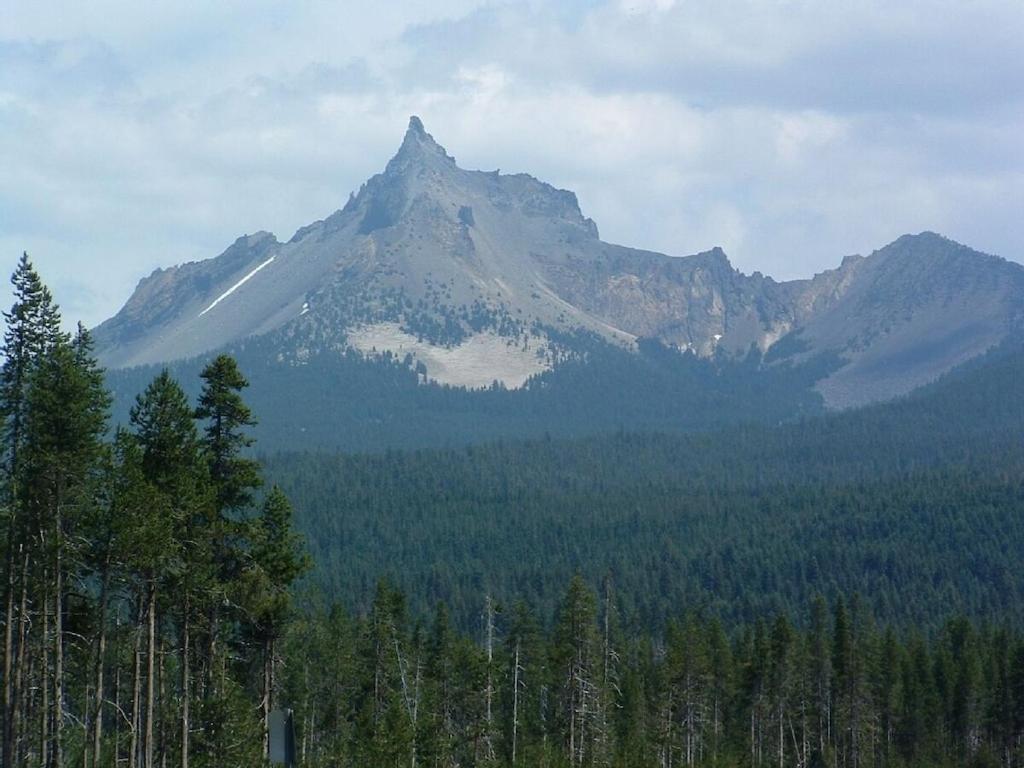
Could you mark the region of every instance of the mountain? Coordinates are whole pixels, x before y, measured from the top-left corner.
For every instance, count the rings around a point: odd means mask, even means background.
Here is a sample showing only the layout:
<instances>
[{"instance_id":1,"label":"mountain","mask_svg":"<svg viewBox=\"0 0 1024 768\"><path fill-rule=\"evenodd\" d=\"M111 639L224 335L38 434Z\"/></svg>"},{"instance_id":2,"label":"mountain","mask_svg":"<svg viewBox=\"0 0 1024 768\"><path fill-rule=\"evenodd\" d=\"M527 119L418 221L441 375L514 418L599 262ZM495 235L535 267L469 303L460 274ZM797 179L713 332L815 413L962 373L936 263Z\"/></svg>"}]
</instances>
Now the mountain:
<instances>
[{"instance_id":1,"label":"mountain","mask_svg":"<svg viewBox=\"0 0 1024 768\"><path fill-rule=\"evenodd\" d=\"M815 386L828 407L845 407L890 398L914 389L1015 335L1024 324L1024 267L976 252L932 233L904 237L867 257L846 257L840 266L803 281L777 282L758 273L747 276L734 269L721 249L679 258L602 242L595 223L582 214L575 195L525 175L463 170L413 116L398 153L336 213L300 229L284 244L265 231L242 237L217 258L159 270L143 280L120 312L95 330L99 359L110 368L160 364L239 346L253 337L273 339L271 357L285 365L301 365L314 355L352 349L367 355L389 351L416 367L422 378L459 386L486 387L496 380L512 388L582 352L574 340L585 337L631 351L645 338L704 359L740 359L753 349L764 356L764 365L801 364L827 353L840 359Z\"/></svg>"}]
</instances>

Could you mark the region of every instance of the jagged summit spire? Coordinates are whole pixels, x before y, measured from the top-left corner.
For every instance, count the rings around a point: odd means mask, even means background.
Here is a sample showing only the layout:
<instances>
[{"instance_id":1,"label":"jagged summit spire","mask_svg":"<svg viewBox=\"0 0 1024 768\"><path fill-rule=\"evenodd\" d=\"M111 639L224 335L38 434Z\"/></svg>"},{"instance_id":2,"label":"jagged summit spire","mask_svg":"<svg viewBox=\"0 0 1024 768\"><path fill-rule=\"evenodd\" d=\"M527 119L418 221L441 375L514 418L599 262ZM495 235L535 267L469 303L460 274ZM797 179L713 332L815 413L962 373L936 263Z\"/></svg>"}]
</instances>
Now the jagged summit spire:
<instances>
[{"instance_id":1,"label":"jagged summit spire","mask_svg":"<svg viewBox=\"0 0 1024 768\"><path fill-rule=\"evenodd\" d=\"M411 133L420 137L426 137L427 135L421 119L417 115L412 115L409 119L407 135Z\"/></svg>"},{"instance_id":2,"label":"jagged summit spire","mask_svg":"<svg viewBox=\"0 0 1024 768\"><path fill-rule=\"evenodd\" d=\"M433 137L425 130L422 120L417 116L413 115L409 119L408 127L401 146L398 152L388 165L388 170L393 171L407 166L412 162L422 162L430 158L440 158L447 164L454 165L454 158L448 155L445 149L435 141Z\"/></svg>"}]
</instances>

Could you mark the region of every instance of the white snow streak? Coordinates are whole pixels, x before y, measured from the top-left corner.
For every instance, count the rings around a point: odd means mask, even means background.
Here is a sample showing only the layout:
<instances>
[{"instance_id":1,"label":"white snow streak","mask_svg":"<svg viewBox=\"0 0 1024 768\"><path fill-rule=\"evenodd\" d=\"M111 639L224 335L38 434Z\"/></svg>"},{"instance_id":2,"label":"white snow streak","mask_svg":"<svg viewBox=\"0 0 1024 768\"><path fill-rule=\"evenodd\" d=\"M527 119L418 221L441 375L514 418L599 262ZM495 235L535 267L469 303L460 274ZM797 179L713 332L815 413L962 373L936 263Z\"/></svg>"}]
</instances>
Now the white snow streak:
<instances>
[{"instance_id":1,"label":"white snow streak","mask_svg":"<svg viewBox=\"0 0 1024 768\"><path fill-rule=\"evenodd\" d=\"M198 317L201 317L214 308L215 306L228 297L262 269L275 260L275 255L271 257L256 267L213 301L206 309L199 313Z\"/></svg>"}]
</instances>

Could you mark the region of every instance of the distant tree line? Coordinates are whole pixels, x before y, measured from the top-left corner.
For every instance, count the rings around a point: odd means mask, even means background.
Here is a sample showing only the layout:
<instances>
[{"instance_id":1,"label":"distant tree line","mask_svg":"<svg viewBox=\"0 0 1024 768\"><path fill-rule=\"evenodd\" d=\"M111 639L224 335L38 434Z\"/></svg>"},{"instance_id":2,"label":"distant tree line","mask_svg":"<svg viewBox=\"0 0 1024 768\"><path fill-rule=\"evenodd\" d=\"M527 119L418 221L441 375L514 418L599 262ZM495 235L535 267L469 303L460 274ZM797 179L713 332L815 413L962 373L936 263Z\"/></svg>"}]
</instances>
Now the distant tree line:
<instances>
[{"instance_id":1,"label":"distant tree line","mask_svg":"<svg viewBox=\"0 0 1024 768\"><path fill-rule=\"evenodd\" d=\"M201 394L195 407L166 370L155 377L135 400L127 427L108 433L109 397L84 327L71 336L61 330L59 309L25 256L13 276L15 304L6 317L0 385L0 458L0 546L2 550L2 701L0 729L3 767L126 766L133 768L257 765L265 754L266 717L275 702L280 639L291 614L290 586L306 567L286 496L276 487L256 498L261 481L258 463L246 456L253 417L238 393L248 385L231 357L219 356L203 369Z\"/></svg>"}]
</instances>

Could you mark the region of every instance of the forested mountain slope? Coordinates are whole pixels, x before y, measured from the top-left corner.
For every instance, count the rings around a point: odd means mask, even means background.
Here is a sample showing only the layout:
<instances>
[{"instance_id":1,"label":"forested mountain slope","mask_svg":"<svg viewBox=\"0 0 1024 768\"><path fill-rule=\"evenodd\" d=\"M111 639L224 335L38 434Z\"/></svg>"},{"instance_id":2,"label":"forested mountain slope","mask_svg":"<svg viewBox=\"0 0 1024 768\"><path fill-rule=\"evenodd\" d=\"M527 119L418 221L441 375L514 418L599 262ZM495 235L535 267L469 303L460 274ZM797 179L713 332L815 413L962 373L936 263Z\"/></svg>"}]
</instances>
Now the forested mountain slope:
<instances>
[{"instance_id":1,"label":"forested mountain slope","mask_svg":"<svg viewBox=\"0 0 1024 768\"><path fill-rule=\"evenodd\" d=\"M746 358L703 359L689 353L682 354L655 341L642 342L636 354L585 334L571 339L581 355L535 377L519 390L497 386L477 391L426 382L401 359L390 355L370 360L355 352L313 354L300 366L276 360L272 338L252 340L237 350L236 358L252 384L246 394L260 418L254 431L265 450L311 450L376 451L392 448L454 447L500 439L551 436L573 437L605 433L617 429L679 431L708 430L748 422L776 423L823 410L821 397L813 389L814 382L836 365L835 357L824 355L805 360L764 365L760 354L753 352ZM135 396L162 369L162 365L107 371L107 383L114 397L113 422L124 424ZM203 358L168 365L190 394L195 395Z\"/></svg>"},{"instance_id":2,"label":"forested mountain slope","mask_svg":"<svg viewBox=\"0 0 1024 768\"><path fill-rule=\"evenodd\" d=\"M576 441L507 442L464 449L355 456L297 453L265 457L267 473L289 492L319 565L315 579L359 606L367 600L378 577L387 573L404 587L419 610L443 598L463 624L475 620L481 590L501 598L520 596L549 609L559 586L578 570L595 583L611 572L627 613L642 624L654 625L683 606L704 608L733 620L801 605L813 595L861 592L880 618L900 624L923 624L956 609L972 616L1024 621L1024 577L1017 566L1024 554L1024 405L1019 395L1024 356L1019 349L1004 349L906 399L857 411L811 418L782 427L747 426L710 434L680 436L625 433Z\"/></svg>"}]
</instances>

